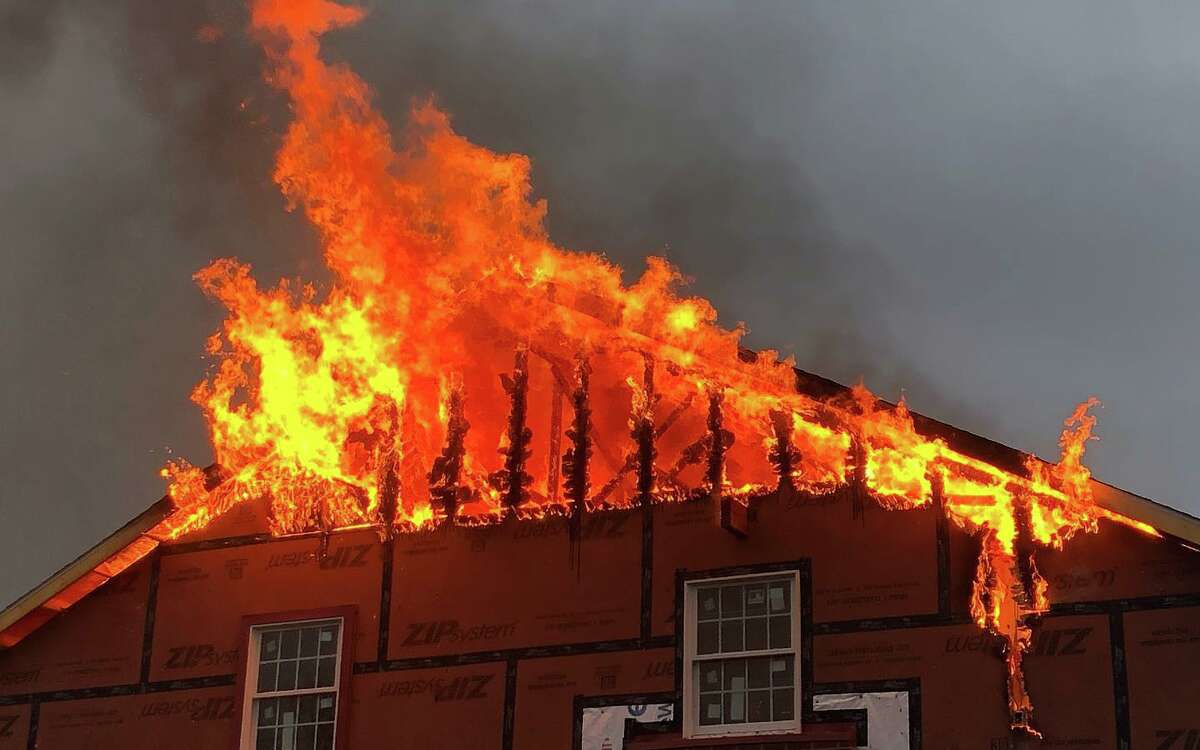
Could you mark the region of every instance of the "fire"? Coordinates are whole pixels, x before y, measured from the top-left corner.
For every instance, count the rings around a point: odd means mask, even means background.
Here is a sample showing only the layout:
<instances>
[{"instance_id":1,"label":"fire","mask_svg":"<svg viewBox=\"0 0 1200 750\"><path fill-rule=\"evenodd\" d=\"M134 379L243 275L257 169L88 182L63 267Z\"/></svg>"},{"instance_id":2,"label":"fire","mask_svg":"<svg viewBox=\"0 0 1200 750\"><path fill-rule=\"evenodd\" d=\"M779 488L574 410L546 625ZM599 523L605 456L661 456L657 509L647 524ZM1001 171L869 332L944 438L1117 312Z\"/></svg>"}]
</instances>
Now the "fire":
<instances>
[{"instance_id":1,"label":"fire","mask_svg":"<svg viewBox=\"0 0 1200 750\"><path fill-rule=\"evenodd\" d=\"M1059 547L1075 533L1094 531L1101 516L1126 521L1095 506L1082 457L1095 423L1089 399L1066 420L1060 462L1051 466L1030 458L1028 478L1001 470L919 434L904 402L890 407L859 385L845 399L822 401L796 393L792 364L767 351L751 357L738 348L743 329L723 329L707 300L679 295L682 276L667 261L651 257L641 278L629 286L604 258L557 247L544 231L545 203L531 199L529 158L492 152L456 134L447 115L429 102L413 107L407 127L395 135L371 104L371 89L348 68L321 60L319 38L324 32L361 21L364 11L325 0L253 0L251 25L269 60L268 80L288 97L294 114L277 156L274 178L290 204L316 227L334 281L327 291L285 281L261 288L246 264L218 259L195 276L202 290L229 312L207 349L216 366L191 394L206 416L218 468L207 471L179 462L165 469L177 510L154 535L171 539L196 530L245 499L269 497L273 532L281 534L368 524L391 532L440 522L475 523L516 516L711 495L755 494L777 489L819 494L854 483L887 509L928 507L937 498L951 521L979 536L981 550L971 610L979 624L1005 636L1016 674L1026 642L1015 623L1049 608L1044 581L1031 566L1034 545ZM1028 712L1022 684L1011 683L1014 715Z\"/></svg>"}]
</instances>

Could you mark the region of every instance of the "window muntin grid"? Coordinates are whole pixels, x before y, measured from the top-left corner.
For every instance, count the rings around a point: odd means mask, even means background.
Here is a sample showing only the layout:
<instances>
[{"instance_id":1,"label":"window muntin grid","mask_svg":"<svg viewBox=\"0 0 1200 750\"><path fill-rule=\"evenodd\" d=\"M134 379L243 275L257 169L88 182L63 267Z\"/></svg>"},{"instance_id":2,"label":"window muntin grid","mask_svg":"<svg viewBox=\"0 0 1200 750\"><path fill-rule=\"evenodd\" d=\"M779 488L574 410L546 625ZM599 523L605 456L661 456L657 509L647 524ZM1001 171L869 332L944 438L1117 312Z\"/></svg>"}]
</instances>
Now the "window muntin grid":
<instances>
[{"instance_id":1,"label":"window muntin grid","mask_svg":"<svg viewBox=\"0 0 1200 750\"><path fill-rule=\"evenodd\" d=\"M255 699L255 731L254 750L333 750L337 692L328 692Z\"/></svg>"},{"instance_id":2,"label":"window muntin grid","mask_svg":"<svg viewBox=\"0 0 1200 750\"><path fill-rule=\"evenodd\" d=\"M253 687L250 697L249 725L243 733L245 747L254 750L333 750L336 723L342 630L342 620L337 619L286 623L252 629L249 684Z\"/></svg>"},{"instance_id":3,"label":"window muntin grid","mask_svg":"<svg viewBox=\"0 0 1200 750\"><path fill-rule=\"evenodd\" d=\"M685 647L691 674L689 707L692 717L689 723L693 734L746 733L787 730L799 726L796 645L795 575L777 575L697 581L689 584L686 634L691 636Z\"/></svg>"},{"instance_id":4,"label":"window muntin grid","mask_svg":"<svg viewBox=\"0 0 1200 750\"><path fill-rule=\"evenodd\" d=\"M326 622L306 623L283 627L273 626L258 632L259 650L256 694L334 687L336 681L340 624L339 620Z\"/></svg>"},{"instance_id":5,"label":"window muntin grid","mask_svg":"<svg viewBox=\"0 0 1200 750\"><path fill-rule=\"evenodd\" d=\"M696 596L697 604L696 655L701 655L791 648L791 581L787 579L705 586L697 586Z\"/></svg>"},{"instance_id":6,"label":"window muntin grid","mask_svg":"<svg viewBox=\"0 0 1200 750\"><path fill-rule=\"evenodd\" d=\"M699 661L699 710L696 723L703 726L792 721L795 719L795 675L794 654L774 656Z\"/></svg>"}]
</instances>

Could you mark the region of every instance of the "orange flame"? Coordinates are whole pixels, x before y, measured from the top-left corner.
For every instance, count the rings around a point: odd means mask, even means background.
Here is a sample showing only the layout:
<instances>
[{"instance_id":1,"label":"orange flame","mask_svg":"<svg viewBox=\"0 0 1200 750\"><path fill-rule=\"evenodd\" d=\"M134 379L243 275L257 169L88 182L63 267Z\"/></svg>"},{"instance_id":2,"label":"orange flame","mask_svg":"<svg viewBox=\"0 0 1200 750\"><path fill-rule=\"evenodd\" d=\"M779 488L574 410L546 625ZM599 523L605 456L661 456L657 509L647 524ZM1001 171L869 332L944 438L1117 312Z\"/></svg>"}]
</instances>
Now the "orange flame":
<instances>
[{"instance_id":1,"label":"orange flame","mask_svg":"<svg viewBox=\"0 0 1200 750\"><path fill-rule=\"evenodd\" d=\"M721 392L722 489L750 492L776 484L771 457L786 439L788 479L796 489L817 494L846 484L854 470L881 505L901 509L928 505L938 484L946 513L960 526L993 534L999 555L1014 553L1014 494L1030 498L1029 531L1041 544L1059 546L1074 532L1095 530L1097 518L1111 516L1093 505L1082 455L1095 423L1089 399L1067 420L1061 461L1052 467L1030 458L1028 479L1010 474L918 434L904 402L890 408L859 385L842 401L822 402L795 393L791 365L767 351L750 361L738 356L742 329L724 330L707 300L677 294L681 274L663 259L651 258L641 279L626 287L617 268L595 255L570 252L554 245L544 231L545 203L532 200L527 157L494 153L455 134L446 115L428 102L414 107L408 127L396 138L371 104L369 87L348 68L323 63L318 39L325 31L361 21L364 11L323 0L255 0L251 23L270 59L268 79L291 99L294 115L277 157L275 179L293 207L301 209L319 231L335 282L326 293L285 281L270 289L259 288L246 265L227 259L215 261L195 277L203 290L228 309L228 318L207 347L218 366L192 393L207 419L221 477L181 463L169 467L170 493L182 510L170 534L192 531L247 497L270 496L276 533L384 522L383 493L398 487L394 523L419 525L433 518L428 470L447 438L447 379L466 397L470 429L461 437L462 514L497 515L500 494L491 485L512 435L497 374L509 372L513 350L528 350L523 417L531 434L522 470L534 477L523 495L531 508L546 507L562 494L557 486L562 400L578 357L589 362L596 455L590 470L598 504L627 504L636 494L629 430L623 423L633 387L633 418L653 422L657 460L656 489L674 496L703 487L707 393ZM657 363L652 382L642 383L646 362ZM783 433L773 419L787 414Z\"/></svg>"},{"instance_id":2,"label":"orange flame","mask_svg":"<svg viewBox=\"0 0 1200 750\"><path fill-rule=\"evenodd\" d=\"M229 310L223 327L208 343L217 366L191 395L205 413L219 470L207 472L180 462L165 469L178 510L151 535L170 539L199 528L249 497L269 497L275 534L367 524L413 528L451 511L433 504L431 493L453 502L452 519L466 523L500 518L503 504L526 515L562 506L563 402L581 359L589 372L587 457L572 457L575 482L586 460L591 505L624 505L650 492L659 501L704 491L752 494L782 484L807 493L829 492L856 478L882 506L896 510L928 506L938 492L947 517L984 540L970 609L980 625L1001 633L1005 609L1015 607L1013 567L1019 537L1057 548L1078 531L1095 531L1100 517L1138 524L1095 507L1082 457L1095 423L1092 398L1073 412L1061 437L1062 459L1051 467L1030 457L1028 478L1009 473L919 434L904 402L888 407L860 385L842 400L824 401L796 393L792 364L767 351L750 358L738 349L743 328L724 329L707 300L679 295L682 276L666 260L651 257L640 280L625 286L620 270L598 255L570 252L553 244L544 230L545 203L531 199L529 158L492 152L455 133L446 114L429 102L413 107L407 127L396 137L373 107L369 87L348 68L323 62L318 38L328 30L357 23L365 12L325 0L253 0L251 27L268 54L268 80L288 96L294 115L277 156L274 178L292 207L301 210L318 231L334 281L327 293L287 282L263 290L237 260L217 260L195 276L203 291ZM1045 582L1035 573L1028 612L1047 610ZM1019 666L1020 640L1009 634L1010 651Z\"/></svg>"}]
</instances>

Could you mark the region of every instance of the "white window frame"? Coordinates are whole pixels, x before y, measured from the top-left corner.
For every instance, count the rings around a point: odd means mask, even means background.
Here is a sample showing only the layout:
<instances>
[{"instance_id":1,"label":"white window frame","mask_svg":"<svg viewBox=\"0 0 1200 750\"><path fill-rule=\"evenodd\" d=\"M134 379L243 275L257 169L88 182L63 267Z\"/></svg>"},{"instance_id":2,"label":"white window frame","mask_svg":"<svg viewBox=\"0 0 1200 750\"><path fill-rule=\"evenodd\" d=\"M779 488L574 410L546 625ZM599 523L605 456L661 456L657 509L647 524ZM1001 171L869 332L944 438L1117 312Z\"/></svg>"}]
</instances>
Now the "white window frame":
<instances>
[{"instance_id":1,"label":"white window frame","mask_svg":"<svg viewBox=\"0 0 1200 750\"><path fill-rule=\"evenodd\" d=\"M799 570L786 570L774 572L692 579L684 583L684 616L683 637L684 641L683 688L683 738L725 736L748 736L799 732L801 728L801 674L802 670L800 644L800 581ZM789 580L791 587L791 635L789 648L717 653L697 655L698 589L716 586L772 581ZM793 655L794 718L790 720L733 724L700 725L699 720L699 666L702 662L781 655Z\"/></svg>"},{"instance_id":2,"label":"white window frame","mask_svg":"<svg viewBox=\"0 0 1200 750\"><path fill-rule=\"evenodd\" d=\"M342 706L341 686L343 649L346 623L345 618L340 616L332 616L280 621L251 626L248 642L242 711L242 722L239 745L240 750L254 750L256 741L258 718L257 700L272 698L334 693L334 749L338 748L337 739L338 721ZM332 687L320 687L264 692L258 692L258 676L263 632L279 629L290 629L334 622L338 625L338 634L335 652L334 683Z\"/></svg>"}]
</instances>

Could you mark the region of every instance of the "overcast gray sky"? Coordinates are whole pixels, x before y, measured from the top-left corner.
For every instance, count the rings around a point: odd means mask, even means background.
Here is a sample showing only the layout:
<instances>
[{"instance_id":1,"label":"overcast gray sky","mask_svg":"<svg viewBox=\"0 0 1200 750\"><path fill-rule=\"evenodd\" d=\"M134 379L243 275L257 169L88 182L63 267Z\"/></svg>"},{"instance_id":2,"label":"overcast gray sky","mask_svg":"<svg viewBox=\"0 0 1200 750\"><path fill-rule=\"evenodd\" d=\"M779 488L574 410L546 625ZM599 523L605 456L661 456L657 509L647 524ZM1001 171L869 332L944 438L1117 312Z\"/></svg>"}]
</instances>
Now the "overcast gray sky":
<instances>
[{"instance_id":1,"label":"overcast gray sky","mask_svg":"<svg viewBox=\"0 0 1200 750\"><path fill-rule=\"evenodd\" d=\"M748 321L751 345L795 351L800 367L848 382L860 377L885 397L905 392L915 410L1052 459L1060 422L1076 402L1095 392L1106 403L1088 459L1100 478L1191 512L1200 513L1193 445L1197 417L1200 131L1200 6L1194 3L720 2L443 2L379 3L365 24L332 38L328 54L351 63L379 91L379 107L398 124L413 97L433 93L473 141L533 157L537 192L549 200L551 234L564 246L604 251L633 271L648 252L665 253L695 279L694 290L714 300L725 322ZM189 279L209 258L231 254L253 263L264 282L286 274L323 279L319 249L300 216L286 214L269 174L276 139L287 118L277 95L261 84L258 52L241 34L245 14L236 2L0 0L0 567L0 600L11 600L162 495L157 469L173 451L200 464L210 460L201 418L186 397L203 370L202 343L220 317ZM214 44L197 41L195 31L208 22L227 30Z\"/></svg>"}]
</instances>

